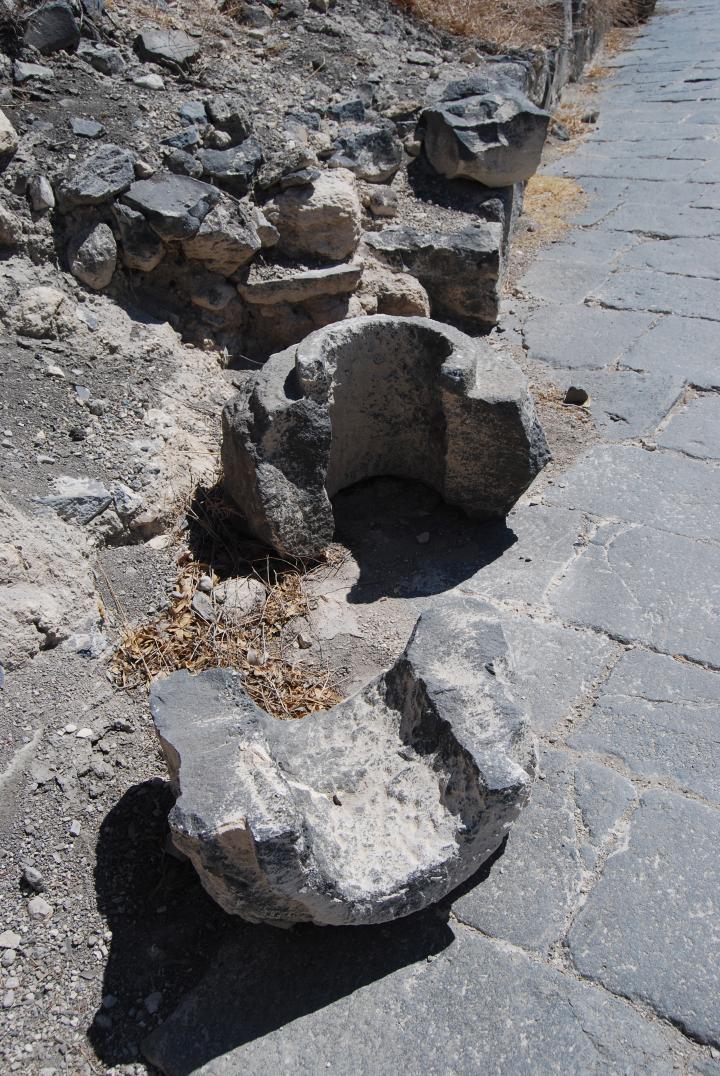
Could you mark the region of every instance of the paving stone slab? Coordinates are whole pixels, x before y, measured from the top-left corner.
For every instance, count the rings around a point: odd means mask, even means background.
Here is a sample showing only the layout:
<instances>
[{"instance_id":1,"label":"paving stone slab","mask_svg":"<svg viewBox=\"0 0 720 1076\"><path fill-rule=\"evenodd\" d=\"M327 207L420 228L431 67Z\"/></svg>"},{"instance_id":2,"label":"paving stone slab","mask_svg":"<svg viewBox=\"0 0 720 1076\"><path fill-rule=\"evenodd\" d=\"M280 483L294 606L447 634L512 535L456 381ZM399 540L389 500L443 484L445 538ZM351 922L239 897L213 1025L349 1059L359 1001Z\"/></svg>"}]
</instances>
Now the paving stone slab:
<instances>
[{"instance_id":1,"label":"paving stone slab","mask_svg":"<svg viewBox=\"0 0 720 1076\"><path fill-rule=\"evenodd\" d=\"M664 273L639 270L627 270L614 272L603 284L591 293L591 299L611 308L630 310L644 310L661 313L672 313L687 317L697 317L720 322L720 285L717 281L696 277L692 278Z\"/></svg>"},{"instance_id":2,"label":"paving stone slab","mask_svg":"<svg viewBox=\"0 0 720 1076\"><path fill-rule=\"evenodd\" d=\"M578 899L583 872L578 845L575 820L574 762L565 752L543 749L539 761L541 777L535 783L531 800L509 836L503 852L490 868L488 876L453 903L454 914L463 922L480 930L485 934L546 954L563 933L568 916Z\"/></svg>"},{"instance_id":3,"label":"paving stone slab","mask_svg":"<svg viewBox=\"0 0 720 1076\"><path fill-rule=\"evenodd\" d=\"M679 411L674 414L665 428L657 439L659 445L680 451L697 458L720 459L720 398L715 394L692 399Z\"/></svg>"},{"instance_id":4,"label":"paving stone slab","mask_svg":"<svg viewBox=\"0 0 720 1076\"><path fill-rule=\"evenodd\" d=\"M545 362L552 366L586 370L607 367L614 363L628 346L650 328L656 319L650 314L612 310L576 304L543 306L527 319L523 327L524 341L531 358ZM550 276L547 267L544 272Z\"/></svg>"},{"instance_id":5,"label":"paving stone slab","mask_svg":"<svg viewBox=\"0 0 720 1076\"><path fill-rule=\"evenodd\" d=\"M601 691L592 711L571 736L568 742L574 747L618 760L630 771L644 778L656 780L669 779L680 787L720 804L720 674L665 656L635 649L624 654Z\"/></svg>"},{"instance_id":6,"label":"paving stone slab","mask_svg":"<svg viewBox=\"0 0 720 1076\"><path fill-rule=\"evenodd\" d=\"M632 783L614 770L593 760L588 759L578 762L575 771L575 795L582 821L592 843L596 846L603 844L612 834L622 817L637 800L637 793Z\"/></svg>"},{"instance_id":7,"label":"paving stone slab","mask_svg":"<svg viewBox=\"0 0 720 1076\"><path fill-rule=\"evenodd\" d=\"M340 1076L381 1076L420 1072L430 1075L488 1073L506 1076L527 1073L649 1072L669 1076L679 1060L675 1036L605 992L505 948L467 928L437 925L434 945L423 953L421 924L414 919L385 930L276 932L255 928L226 940L209 974L168 1021L144 1041L144 1053L166 1076L235 1076L239 1073L315 1074L327 1071Z\"/></svg>"},{"instance_id":8,"label":"paving stone slab","mask_svg":"<svg viewBox=\"0 0 720 1076\"><path fill-rule=\"evenodd\" d=\"M720 1040L720 862L720 811L671 793L654 791L645 794L631 824L627 847L610 858L597 888L591 893L569 935L568 944L573 961L582 974L603 983L609 990L649 1005L660 1015L678 1025L697 1040L717 1045Z\"/></svg>"},{"instance_id":9,"label":"paving stone slab","mask_svg":"<svg viewBox=\"0 0 720 1076\"><path fill-rule=\"evenodd\" d=\"M605 520L622 520L713 542L720 540L720 467L667 452L647 450L638 446L601 444L595 446L575 463L553 487L548 487L544 499L549 503L568 508L576 508Z\"/></svg>"},{"instance_id":10,"label":"paving stone slab","mask_svg":"<svg viewBox=\"0 0 720 1076\"><path fill-rule=\"evenodd\" d=\"M580 303L593 291L602 285L608 274L607 267L577 260L566 264L554 263L552 272L540 261L536 261L519 281L519 288L531 295L552 303Z\"/></svg>"},{"instance_id":11,"label":"paving stone slab","mask_svg":"<svg viewBox=\"0 0 720 1076\"><path fill-rule=\"evenodd\" d=\"M595 628L625 641L637 641L657 650L710 664L717 663L720 644L720 548L653 528L623 524L607 524L600 527L586 549L569 567L548 599L556 613L567 622Z\"/></svg>"},{"instance_id":12,"label":"paving stone slab","mask_svg":"<svg viewBox=\"0 0 720 1076\"><path fill-rule=\"evenodd\" d=\"M720 235L720 212L708 209L682 208L647 197L644 201L633 199L624 203L615 211L609 215L603 225L606 229L643 233L654 237L667 238L694 237L706 238Z\"/></svg>"},{"instance_id":13,"label":"paving stone slab","mask_svg":"<svg viewBox=\"0 0 720 1076\"><path fill-rule=\"evenodd\" d=\"M508 533L508 546L494 561L483 568L458 588L462 592L490 598L499 601L517 602L532 605L541 603L548 587L555 576L573 559L584 523L580 513L561 508L523 504L508 515L506 522Z\"/></svg>"},{"instance_id":14,"label":"paving stone slab","mask_svg":"<svg viewBox=\"0 0 720 1076\"><path fill-rule=\"evenodd\" d=\"M669 374L639 373L627 370L616 371L612 369L575 372L552 371L551 379L565 391L572 385L583 389L590 394L587 406L602 437L609 440L623 440L651 434L681 396L687 383L681 373Z\"/></svg>"},{"instance_id":15,"label":"paving stone slab","mask_svg":"<svg viewBox=\"0 0 720 1076\"><path fill-rule=\"evenodd\" d=\"M620 359L621 365L634 369L673 375L680 371L691 385L706 389L720 388L720 335L716 324L710 321L669 316L660 319L652 330L632 344Z\"/></svg>"},{"instance_id":16,"label":"paving stone slab","mask_svg":"<svg viewBox=\"0 0 720 1076\"><path fill-rule=\"evenodd\" d=\"M528 716L535 733L549 734L589 693L619 649L618 645L601 635L542 621L525 615L517 616L501 613L500 618L516 672L509 686L512 696Z\"/></svg>"},{"instance_id":17,"label":"paving stone slab","mask_svg":"<svg viewBox=\"0 0 720 1076\"><path fill-rule=\"evenodd\" d=\"M716 280L720 279L720 239L684 238L664 240L648 240L639 243L620 256L619 269L635 268L655 271L670 275L679 274L686 277L702 277Z\"/></svg>"},{"instance_id":18,"label":"paving stone slab","mask_svg":"<svg viewBox=\"0 0 720 1076\"><path fill-rule=\"evenodd\" d=\"M548 167L545 174L561 176L591 176L633 180L673 181L687 179L697 171L697 163L690 161L672 160L664 158L633 156L604 157L587 155L570 158L563 158ZM712 180L699 180L706 183Z\"/></svg>"}]
</instances>

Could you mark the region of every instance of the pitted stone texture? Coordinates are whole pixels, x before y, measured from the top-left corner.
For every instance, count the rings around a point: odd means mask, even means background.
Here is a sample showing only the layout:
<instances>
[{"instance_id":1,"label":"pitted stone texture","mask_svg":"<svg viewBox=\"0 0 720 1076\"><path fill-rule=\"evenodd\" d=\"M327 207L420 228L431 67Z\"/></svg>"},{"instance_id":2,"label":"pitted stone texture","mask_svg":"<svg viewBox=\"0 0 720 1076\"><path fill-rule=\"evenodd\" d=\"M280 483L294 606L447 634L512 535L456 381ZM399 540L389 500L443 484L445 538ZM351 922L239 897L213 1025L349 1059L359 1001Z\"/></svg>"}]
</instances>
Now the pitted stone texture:
<instances>
[{"instance_id":1,"label":"pitted stone texture","mask_svg":"<svg viewBox=\"0 0 720 1076\"><path fill-rule=\"evenodd\" d=\"M223 463L227 490L242 511L253 533L282 553L298 556L315 556L332 540L334 523L330 499L337 491L366 478L387 475L423 481L472 517L505 515L550 457L522 372L507 356L452 329L429 320L378 316L353 319L313 334L300 345L272 356L260 374L226 407L223 417Z\"/></svg>"},{"instance_id":2,"label":"pitted stone texture","mask_svg":"<svg viewBox=\"0 0 720 1076\"><path fill-rule=\"evenodd\" d=\"M679 662L670 657L641 651L624 654L603 689L590 715L577 727L570 741L573 747L618 761L627 770L645 779L671 781L678 787L720 804L720 674Z\"/></svg>"},{"instance_id":3,"label":"pitted stone texture","mask_svg":"<svg viewBox=\"0 0 720 1076\"><path fill-rule=\"evenodd\" d=\"M190 857L206 889L225 910L254 922L353 925L387 922L432 904L473 874L502 841L529 796L536 758L528 726L492 670L508 660L503 632L488 606L458 595L422 615L398 663L357 694L332 709L297 721L278 721L260 710L244 692L240 674L218 669L193 677L184 671L154 685L151 710L179 798L169 818L175 844Z\"/></svg>"},{"instance_id":4,"label":"pitted stone texture","mask_svg":"<svg viewBox=\"0 0 720 1076\"><path fill-rule=\"evenodd\" d=\"M601 982L613 992L643 1002L698 1041L718 1045L720 1041L720 1010L716 1002L720 985L720 935L713 925L717 923L720 883L720 863L717 852L720 835L720 811L665 791L646 792L632 821L626 846L609 859L600 882L590 895L570 933L567 946L576 965L583 975Z\"/></svg>"},{"instance_id":5,"label":"pitted stone texture","mask_svg":"<svg viewBox=\"0 0 720 1076\"><path fill-rule=\"evenodd\" d=\"M454 233L422 232L406 226L389 227L378 233L367 233L364 237L365 243L379 259L397 271L405 271L416 277L427 291L430 298L433 317L453 319L489 327L497 322L501 280L503 273L503 236L501 223L484 223L480 226Z\"/></svg>"},{"instance_id":6,"label":"pitted stone texture","mask_svg":"<svg viewBox=\"0 0 720 1076\"><path fill-rule=\"evenodd\" d=\"M192 178L168 173L159 173L149 179L133 183L123 198L123 202L143 214L154 231L164 240L187 239L197 234L203 220L222 197L221 192L207 184Z\"/></svg>"},{"instance_id":7,"label":"pitted stone texture","mask_svg":"<svg viewBox=\"0 0 720 1076\"><path fill-rule=\"evenodd\" d=\"M462 177L472 179L489 187L501 187L527 181L535 172L539 164L550 117L548 113L538 108L524 95L508 86L500 92L473 96L441 104L423 112L425 153L434 169L451 180Z\"/></svg>"}]
</instances>

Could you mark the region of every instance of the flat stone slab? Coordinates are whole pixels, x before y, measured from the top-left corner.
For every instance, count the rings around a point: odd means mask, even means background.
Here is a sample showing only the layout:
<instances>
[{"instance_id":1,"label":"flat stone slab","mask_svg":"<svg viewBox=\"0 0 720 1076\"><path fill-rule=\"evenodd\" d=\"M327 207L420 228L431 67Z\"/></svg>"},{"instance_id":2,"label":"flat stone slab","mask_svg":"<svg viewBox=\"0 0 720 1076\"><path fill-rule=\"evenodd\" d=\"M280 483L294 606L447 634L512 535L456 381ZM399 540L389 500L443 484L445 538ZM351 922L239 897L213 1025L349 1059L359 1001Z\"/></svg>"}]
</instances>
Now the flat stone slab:
<instances>
[{"instance_id":1,"label":"flat stone slab","mask_svg":"<svg viewBox=\"0 0 720 1076\"><path fill-rule=\"evenodd\" d=\"M720 279L720 239L683 238L671 240L650 240L638 244L621 257L620 268L631 268L646 269L673 275L678 274L688 277L702 277L716 280Z\"/></svg>"},{"instance_id":2,"label":"flat stone slab","mask_svg":"<svg viewBox=\"0 0 720 1076\"><path fill-rule=\"evenodd\" d=\"M575 557L584 525L583 519L579 512L539 504L529 505L523 504L509 514L506 520L508 544L500 556L481 570L459 588L462 592L525 605L543 605L547 591L555 580L560 577Z\"/></svg>"},{"instance_id":3,"label":"flat stone slab","mask_svg":"<svg viewBox=\"0 0 720 1076\"><path fill-rule=\"evenodd\" d=\"M535 297L556 304L580 303L601 286L608 276L608 269L596 263L579 261L560 265L553 264L552 273L541 261L536 261L519 281L519 286L522 290Z\"/></svg>"},{"instance_id":4,"label":"flat stone slab","mask_svg":"<svg viewBox=\"0 0 720 1076\"><path fill-rule=\"evenodd\" d=\"M573 747L618 761L629 771L645 779L657 781L670 780L679 788L720 804L720 675L669 657L638 650L623 655L604 686L590 714L576 729L569 741Z\"/></svg>"},{"instance_id":5,"label":"flat stone slab","mask_svg":"<svg viewBox=\"0 0 720 1076\"><path fill-rule=\"evenodd\" d=\"M499 617L512 657L512 666L515 671L511 684L512 695L528 716L532 729L538 733L549 735L564 718L572 716L573 710L585 697L617 651L618 645L603 636L526 616L511 615L500 612Z\"/></svg>"},{"instance_id":6,"label":"flat stone slab","mask_svg":"<svg viewBox=\"0 0 720 1076\"><path fill-rule=\"evenodd\" d=\"M646 792L631 823L627 846L610 857L601 880L589 896L570 933L567 944L574 963L583 975L598 981L613 992L648 1005L662 1017L678 1025L699 1042L720 1044L720 932L716 929L720 914L720 811L663 790Z\"/></svg>"},{"instance_id":7,"label":"flat stone slab","mask_svg":"<svg viewBox=\"0 0 720 1076\"><path fill-rule=\"evenodd\" d=\"M674 413L662 432L657 438L658 444L684 453L690 456L709 459L720 459L720 401L715 394L691 399L682 409Z\"/></svg>"},{"instance_id":8,"label":"flat stone slab","mask_svg":"<svg viewBox=\"0 0 720 1076\"><path fill-rule=\"evenodd\" d=\"M135 41L135 48L138 54L142 59L159 63L172 67L182 67L190 63L199 56L202 48L201 41L189 35L181 30L156 27L146 27L138 35Z\"/></svg>"},{"instance_id":9,"label":"flat stone slab","mask_svg":"<svg viewBox=\"0 0 720 1076\"><path fill-rule=\"evenodd\" d=\"M272 305L305 301L323 296L349 294L354 292L362 277L363 263L359 261L323 269L297 272L290 276L252 280L238 286L238 292L245 301L253 305Z\"/></svg>"},{"instance_id":10,"label":"flat stone slab","mask_svg":"<svg viewBox=\"0 0 720 1076\"><path fill-rule=\"evenodd\" d=\"M668 238L691 237L707 238L720 235L720 211L685 208L679 208L671 203L656 202L650 198L643 201L631 199L607 216L603 222L603 227L609 230L615 230L642 233L652 237Z\"/></svg>"},{"instance_id":11,"label":"flat stone slab","mask_svg":"<svg viewBox=\"0 0 720 1076\"><path fill-rule=\"evenodd\" d=\"M623 816L636 803L637 793L632 783L614 770L591 759L587 759L579 762L575 770L574 779L574 791L582 822L590 840L595 847L600 846L616 833L621 825ZM586 862L591 865L587 855L588 849L584 849Z\"/></svg>"},{"instance_id":12,"label":"flat stone slab","mask_svg":"<svg viewBox=\"0 0 720 1076\"><path fill-rule=\"evenodd\" d=\"M615 362L626 348L653 325L653 315L609 310L581 305L545 305L531 315L523 325L524 341L531 357L553 366L577 369L595 369L608 366Z\"/></svg>"},{"instance_id":13,"label":"flat stone slab","mask_svg":"<svg viewBox=\"0 0 720 1076\"><path fill-rule=\"evenodd\" d=\"M591 298L605 306L627 310L643 310L720 321L720 285L719 281L700 278L691 278L670 274L638 270L629 270L614 272L602 286L594 290Z\"/></svg>"},{"instance_id":14,"label":"flat stone slab","mask_svg":"<svg viewBox=\"0 0 720 1076\"><path fill-rule=\"evenodd\" d=\"M502 854L492 865L487 878L453 903L453 912L461 921L491 936L546 954L563 933L566 920L579 895L583 871L579 853L575 822L574 763L564 752L543 750L538 761L543 779L537 781L531 801L509 838Z\"/></svg>"},{"instance_id":15,"label":"flat stone slab","mask_svg":"<svg viewBox=\"0 0 720 1076\"><path fill-rule=\"evenodd\" d=\"M634 369L676 376L679 370L690 384L702 389L720 389L720 335L714 322L702 320L669 316L661 318L653 329L630 346L620 358L621 365Z\"/></svg>"},{"instance_id":16,"label":"flat stone slab","mask_svg":"<svg viewBox=\"0 0 720 1076\"><path fill-rule=\"evenodd\" d=\"M635 525L605 524L600 527L584 552L572 562L551 596L552 607L565 621L596 628L626 641L637 641L663 652L680 655L702 662L716 663L720 645L720 547L668 532Z\"/></svg>"},{"instance_id":17,"label":"flat stone slab","mask_svg":"<svg viewBox=\"0 0 720 1076\"><path fill-rule=\"evenodd\" d=\"M708 541L717 542L720 529L720 468L673 454L624 445L597 445L570 468L561 481L546 491L546 499L551 503L582 510L602 519L638 523Z\"/></svg>"},{"instance_id":18,"label":"flat stone slab","mask_svg":"<svg viewBox=\"0 0 720 1076\"><path fill-rule=\"evenodd\" d=\"M558 370L552 372L551 379L565 391L572 385L585 390L589 395L587 406L602 437L611 441L651 435L683 393L687 383L681 372L670 374L641 373L629 370L602 369L565 372Z\"/></svg>"},{"instance_id":19,"label":"flat stone slab","mask_svg":"<svg viewBox=\"0 0 720 1076\"><path fill-rule=\"evenodd\" d=\"M548 1071L548 1059L561 1057L564 1074L628 1070L670 1076L677 1061L672 1034L656 1023L650 1023L626 1003L469 930L416 918L381 931L310 931L282 933L256 927L225 938L215 965L169 1020L143 1042L144 1055L167 1076L236 1076L240 1072L332 1073L395 1076L400 1072L446 1073L450 1057L453 1073L528 1073ZM518 1013L522 1013L522 1033L518 1035Z\"/></svg>"}]
</instances>

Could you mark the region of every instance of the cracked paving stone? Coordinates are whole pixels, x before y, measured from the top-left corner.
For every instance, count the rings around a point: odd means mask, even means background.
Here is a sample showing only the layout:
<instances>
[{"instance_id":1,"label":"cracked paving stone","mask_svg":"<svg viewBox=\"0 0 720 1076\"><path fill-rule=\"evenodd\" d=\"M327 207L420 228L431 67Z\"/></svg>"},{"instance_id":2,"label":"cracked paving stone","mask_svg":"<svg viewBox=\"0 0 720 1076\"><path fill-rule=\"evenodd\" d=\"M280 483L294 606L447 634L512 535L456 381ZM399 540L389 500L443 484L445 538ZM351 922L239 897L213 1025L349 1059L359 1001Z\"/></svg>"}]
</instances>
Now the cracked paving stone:
<instances>
[{"instance_id":1,"label":"cracked paving stone","mask_svg":"<svg viewBox=\"0 0 720 1076\"><path fill-rule=\"evenodd\" d=\"M560 176L597 177L633 180L672 181L684 180L692 176L697 170L697 161L675 160L663 158L632 156L622 156L604 157L587 154L570 159L563 158L546 169L547 174Z\"/></svg>"},{"instance_id":2,"label":"cracked paving stone","mask_svg":"<svg viewBox=\"0 0 720 1076\"><path fill-rule=\"evenodd\" d=\"M582 532L583 521L577 512L537 504L531 505L524 504L511 512L505 520L512 544L495 560L458 587L461 592L493 599L534 604L541 602L550 583L574 556L575 547Z\"/></svg>"},{"instance_id":3,"label":"cracked paving stone","mask_svg":"<svg viewBox=\"0 0 720 1076\"><path fill-rule=\"evenodd\" d=\"M644 201L634 200L623 203L619 208L607 216L603 222L603 229L640 233L661 238L671 238L694 237L706 238L720 235L720 212L708 209L682 208L678 209L673 203L664 204L648 197Z\"/></svg>"},{"instance_id":4,"label":"cracked paving stone","mask_svg":"<svg viewBox=\"0 0 720 1076\"><path fill-rule=\"evenodd\" d=\"M654 319L650 314L612 310L579 305L553 305L542 307L527 319L523 327L524 342L531 358L559 367L585 370L606 367L617 361L622 352L652 326Z\"/></svg>"},{"instance_id":5,"label":"cracked paving stone","mask_svg":"<svg viewBox=\"0 0 720 1076\"><path fill-rule=\"evenodd\" d=\"M616 271L591 295L591 299L613 309L630 310L645 310L661 313L674 313L682 316L702 318L720 322L720 284L716 280L640 270Z\"/></svg>"},{"instance_id":6,"label":"cracked paving stone","mask_svg":"<svg viewBox=\"0 0 720 1076\"><path fill-rule=\"evenodd\" d=\"M577 900L583 875L575 825L574 762L564 752L542 749L538 766L544 778L536 781L530 802L514 824L503 851L490 868L489 875L453 902L453 913L463 922L491 936L546 954L562 934L568 916Z\"/></svg>"},{"instance_id":7,"label":"cracked paving stone","mask_svg":"<svg viewBox=\"0 0 720 1076\"><path fill-rule=\"evenodd\" d=\"M514 665L511 688L512 695L528 715L533 731L548 735L586 696L618 650L617 644L600 635L542 621L526 616L513 616L501 613L500 618Z\"/></svg>"},{"instance_id":8,"label":"cracked paving stone","mask_svg":"<svg viewBox=\"0 0 720 1076\"><path fill-rule=\"evenodd\" d=\"M538 259L519 281L518 288L534 297L554 303L580 303L596 288L604 282L608 274L607 268L588 262L579 261L565 264L553 264L552 274L548 272L548 267Z\"/></svg>"},{"instance_id":9,"label":"cracked paving stone","mask_svg":"<svg viewBox=\"0 0 720 1076\"><path fill-rule=\"evenodd\" d=\"M720 646L720 547L696 541L683 536L642 526L622 524L606 524L601 526L584 551L570 565L549 599L556 613L565 621L594 628L626 641L637 641L657 650L712 664L717 663Z\"/></svg>"},{"instance_id":10,"label":"cracked paving stone","mask_svg":"<svg viewBox=\"0 0 720 1076\"><path fill-rule=\"evenodd\" d=\"M568 948L576 967L583 975L602 983L612 992L642 1002L702 1043L720 1044L720 890L720 811L666 791L645 792L632 820L627 845L609 859L599 883L590 894L569 935Z\"/></svg>"},{"instance_id":11,"label":"cracked paving stone","mask_svg":"<svg viewBox=\"0 0 720 1076\"><path fill-rule=\"evenodd\" d=\"M720 388L720 333L713 322L669 316L662 318L650 332L635 342L620 358L621 365L636 370L676 375L679 367L690 385L709 390Z\"/></svg>"},{"instance_id":12,"label":"cracked paving stone","mask_svg":"<svg viewBox=\"0 0 720 1076\"><path fill-rule=\"evenodd\" d=\"M633 783L608 767L590 759L578 763L575 772L575 793L583 824L587 830L592 843L597 846L607 840L616 825L628 808L636 802L637 796Z\"/></svg>"},{"instance_id":13,"label":"cracked paving stone","mask_svg":"<svg viewBox=\"0 0 720 1076\"><path fill-rule=\"evenodd\" d=\"M595 445L564 474L562 484L547 489L544 499L557 506L578 509L605 520L623 520L714 542L720 537L720 467L667 452L650 452L637 446L619 445Z\"/></svg>"},{"instance_id":14,"label":"cracked paving stone","mask_svg":"<svg viewBox=\"0 0 720 1076\"><path fill-rule=\"evenodd\" d=\"M672 182L659 184L651 181L635 181L631 187L631 195L634 202L645 200L649 202L654 206L672 204L676 212L696 208L699 200L713 196L715 189L712 185L700 185L693 183ZM689 146L695 143L682 143Z\"/></svg>"},{"instance_id":15,"label":"cracked paving stone","mask_svg":"<svg viewBox=\"0 0 720 1076\"><path fill-rule=\"evenodd\" d=\"M654 1076L669 1076L680 1061L675 1033L647 1020L624 1001L458 925L451 927L435 919L435 938L427 942L425 921L416 916L387 928L333 929L316 928L287 932L258 927L239 929L223 940L215 964L173 1015L143 1042L144 1054L168 1076L235 1076L241 1072L315 1073L328 1071L340 1076L394 1076L398 1073L561 1073L565 1076L604 1072L652 1072Z\"/></svg>"},{"instance_id":16,"label":"cracked paving stone","mask_svg":"<svg viewBox=\"0 0 720 1076\"><path fill-rule=\"evenodd\" d=\"M715 394L693 398L680 410L673 415L665 428L657 438L657 444L680 451L694 457L703 458L720 459L720 398Z\"/></svg>"},{"instance_id":17,"label":"cracked paving stone","mask_svg":"<svg viewBox=\"0 0 720 1076\"><path fill-rule=\"evenodd\" d=\"M658 271L666 274L715 279L720 279L720 239L684 238L667 240L649 240L640 243L621 256L619 268L624 269L632 268Z\"/></svg>"},{"instance_id":18,"label":"cracked paving stone","mask_svg":"<svg viewBox=\"0 0 720 1076\"><path fill-rule=\"evenodd\" d=\"M677 661L669 657L641 651L632 651L623 655L601 692L589 716L568 739L572 747L617 760L628 770L643 778L657 780L670 779L680 787L720 804L720 674Z\"/></svg>"},{"instance_id":19,"label":"cracked paving stone","mask_svg":"<svg viewBox=\"0 0 720 1076\"><path fill-rule=\"evenodd\" d=\"M622 440L651 434L681 396L687 383L681 374L655 374L624 370L587 370L579 374L554 371L549 376L565 393L571 385L580 385L589 395L587 406L601 435L609 440Z\"/></svg>"}]
</instances>

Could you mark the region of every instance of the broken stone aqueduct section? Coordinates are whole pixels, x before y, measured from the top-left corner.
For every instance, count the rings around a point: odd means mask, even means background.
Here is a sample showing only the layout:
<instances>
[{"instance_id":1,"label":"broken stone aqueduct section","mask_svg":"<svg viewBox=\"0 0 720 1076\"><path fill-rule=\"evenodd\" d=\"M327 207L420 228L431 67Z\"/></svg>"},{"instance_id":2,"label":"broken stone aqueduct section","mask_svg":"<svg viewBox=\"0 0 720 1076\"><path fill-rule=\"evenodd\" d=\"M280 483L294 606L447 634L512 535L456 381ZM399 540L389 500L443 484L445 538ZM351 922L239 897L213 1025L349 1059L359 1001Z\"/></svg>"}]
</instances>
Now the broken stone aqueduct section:
<instances>
[{"instance_id":1,"label":"broken stone aqueduct section","mask_svg":"<svg viewBox=\"0 0 720 1076\"><path fill-rule=\"evenodd\" d=\"M502 1071L553 1071L560 1048L568 1071L720 1072L720 762L717 731L720 698L718 365L720 184L717 5L699 1L659 11L610 66L597 126L575 153L557 157L544 173L575 177L590 199L565 240L543 251L520 282L520 297L503 323L500 288L525 184L538 166L550 115L534 101L538 89L508 70L450 85L419 119L424 158L440 177L496 188L483 234L439 243L402 224L360 236L355 179L372 165L380 182L392 177L393 146L381 138L334 147L327 172L301 159L273 171L242 135L242 154L199 150L200 177L164 172L138 179L135 154L110 145L75 172L52 195L73 232L89 206L104 208L69 258L71 271L91 288L108 289L120 265L151 275L181 253L226 279L225 304L199 303L183 330L190 335L205 318L230 350L242 337L258 355L271 307L273 353L223 410L223 460L228 493L245 513L247 528L282 555L316 556L334 535L332 496L352 483L386 474L423 481L473 518L505 517L516 542L449 593L431 597L397 663L335 708L297 722L278 722L254 705L232 670L174 674L153 687L151 709L178 798L169 818L174 840L219 905L251 923L356 925L387 922L437 904L448 911L453 944L439 945L428 913L410 921L416 934L411 963L384 940L368 934L362 958L379 973L326 997L308 977L309 1004L263 1034L229 1037L278 1003L266 962L297 963L301 988L308 935L276 935L251 956L241 928L199 985L145 1043L145 1053L164 1073L299 1070L308 1064L366 1071L403 1071L420 1064L431 1070L491 1070L502 1051ZM560 478L542 474L550 453L523 375L506 350L443 322L462 320L475 330L499 323L560 390L582 383L600 438ZM325 267L254 278L237 270L265 246L281 246L287 262L309 256L303 209L317 197L321 215L333 210ZM248 211L241 238L228 202L262 166L267 199ZM358 959L348 933L337 933L336 945L336 963ZM533 1036L508 1035L519 1011ZM497 145L488 140L486 125L503 129ZM483 880L458 890L486 862ZM451 1005L439 1020L438 997Z\"/></svg>"}]
</instances>

